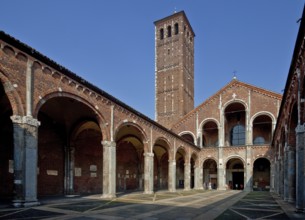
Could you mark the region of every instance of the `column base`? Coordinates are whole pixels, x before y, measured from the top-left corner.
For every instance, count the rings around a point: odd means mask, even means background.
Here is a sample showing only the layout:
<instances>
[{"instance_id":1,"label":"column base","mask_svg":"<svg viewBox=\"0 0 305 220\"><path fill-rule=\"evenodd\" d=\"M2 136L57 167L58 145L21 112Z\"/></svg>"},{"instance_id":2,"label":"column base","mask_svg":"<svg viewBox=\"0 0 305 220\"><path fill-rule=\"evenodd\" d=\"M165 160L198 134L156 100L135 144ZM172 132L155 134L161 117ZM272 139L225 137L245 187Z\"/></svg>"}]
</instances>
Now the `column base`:
<instances>
[{"instance_id":1,"label":"column base","mask_svg":"<svg viewBox=\"0 0 305 220\"><path fill-rule=\"evenodd\" d=\"M13 199L12 204L15 208L25 207L29 207L38 206L40 205L40 202L36 201L30 201L18 200L14 200Z\"/></svg>"},{"instance_id":2,"label":"column base","mask_svg":"<svg viewBox=\"0 0 305 220\"><path fill-rule=\"evenodd\" d=\"M106 199L112 199L116 198L116 195L108 194L104 194L99 198Z\"/></svg>"},{"instance_id":3,"label":"column base","mask_svg":"<svg viewBox=\"0 0 305 220\"><path fill-rule=\"evenodd\" d=\"M295 213L304 213L305 209L304 211L302 208L296 208Z\"/></svg>"},{"instance_id":4,"label":"column base","mask_svg":"<svg viewBox=\"0 0 305 220\"><path fill-rule=\"evenodd\" d=\"M289 203L295 203L296 202L295 199L290 198L286 201Z\"/></svg>"},{"instance_id":5,"label":"column base","mask_svg":"<svg viewBox=\"0 0 305 220\"><path fill-rule=\"evenodd\" d=\"M143 194L154 194L154 191L144 191Z\"/></svg>"}]
</instances>

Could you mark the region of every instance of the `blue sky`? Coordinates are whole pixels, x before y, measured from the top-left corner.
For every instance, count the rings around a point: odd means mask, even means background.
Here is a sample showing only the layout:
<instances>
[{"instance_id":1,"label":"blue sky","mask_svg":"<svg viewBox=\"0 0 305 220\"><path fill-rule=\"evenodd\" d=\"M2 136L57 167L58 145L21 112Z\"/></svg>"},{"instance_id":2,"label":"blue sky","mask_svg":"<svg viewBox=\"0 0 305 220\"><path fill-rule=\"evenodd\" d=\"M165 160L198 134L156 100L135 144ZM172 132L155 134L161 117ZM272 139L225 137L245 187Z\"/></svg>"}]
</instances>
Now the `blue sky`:
<instances>
[{"instance_id":1,"label":"blue sky","mask_svg":"<svg viewBox=\"0 0 305 220\"><path fill-rule=\"evenodd\" d=\"M195 107L201 103L231 81L235 70L237 78L241 81L279 93L284 89L299 26L298 20L302 15L304 0L107 0L51 0L47 1L33 0L24 1L12 0L1 0L0 29L32 47L56 62L151 118L154 119L154 55L154 21L170 15L175 11L184 10L195 32Z\"/></svg>"}]
</instances>

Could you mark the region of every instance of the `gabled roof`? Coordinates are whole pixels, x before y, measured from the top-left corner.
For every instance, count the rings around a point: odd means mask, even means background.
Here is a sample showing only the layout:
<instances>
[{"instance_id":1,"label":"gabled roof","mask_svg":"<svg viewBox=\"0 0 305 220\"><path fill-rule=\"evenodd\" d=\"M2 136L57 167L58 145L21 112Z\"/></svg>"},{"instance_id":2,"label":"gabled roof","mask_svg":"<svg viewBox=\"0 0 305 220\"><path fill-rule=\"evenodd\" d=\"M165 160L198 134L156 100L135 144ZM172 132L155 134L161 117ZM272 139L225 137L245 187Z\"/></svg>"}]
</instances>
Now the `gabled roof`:
<instances>
[{"instance_id":1,"label":"gabled roof","mask_svg":"<svg viewBox=\"0 0 305 220\"><path fill-rule=\"evenodd\" d=\"M211 96L201 104L185 115L185 116L172 126L173 129L191 117L197 112L214 99L222 94L223 92L231 87L238 85L242 87L244 87L250 89L255 92L260 93L273 98L280 100L282 99L282 95L278 93L273 92L269 90L264 89L250 84L243 82L240 81L236 79L232 79L227 85L222 88L217 92L213 95Z\"/></svg>"}]
</instances>

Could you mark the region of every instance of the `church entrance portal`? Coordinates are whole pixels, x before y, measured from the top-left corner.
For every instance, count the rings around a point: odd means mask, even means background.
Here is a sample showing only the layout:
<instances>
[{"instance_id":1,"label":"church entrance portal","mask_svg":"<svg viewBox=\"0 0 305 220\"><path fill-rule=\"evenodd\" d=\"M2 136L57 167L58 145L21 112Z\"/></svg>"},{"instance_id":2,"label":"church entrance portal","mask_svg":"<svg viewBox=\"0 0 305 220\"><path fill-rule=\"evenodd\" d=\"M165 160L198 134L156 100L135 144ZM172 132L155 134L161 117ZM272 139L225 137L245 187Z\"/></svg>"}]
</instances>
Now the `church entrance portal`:
<instances>
[{"instance_id":1,"label":"church entrance portal","mask_svg":"<svg viewBox=\"0 0 305 220\"><path fill-rule=\"evenodd\" d=\"M242 190L244 185L244 172L233 172L232 175L233 185L233 189L238 190Z\"/></svg>"},{"instance_id":2,"label":"church entrance portal","mask_svg":"<svg viewBox=\"0 0 305 220\"><path fill-rule=\"evenodd\" d=\"M228 189L239 190L243 190L244 188L244 166L243 161L237 158L233 158L229 160L226 165L226 181L228 188Z\"/></svg>"}]
</instances>

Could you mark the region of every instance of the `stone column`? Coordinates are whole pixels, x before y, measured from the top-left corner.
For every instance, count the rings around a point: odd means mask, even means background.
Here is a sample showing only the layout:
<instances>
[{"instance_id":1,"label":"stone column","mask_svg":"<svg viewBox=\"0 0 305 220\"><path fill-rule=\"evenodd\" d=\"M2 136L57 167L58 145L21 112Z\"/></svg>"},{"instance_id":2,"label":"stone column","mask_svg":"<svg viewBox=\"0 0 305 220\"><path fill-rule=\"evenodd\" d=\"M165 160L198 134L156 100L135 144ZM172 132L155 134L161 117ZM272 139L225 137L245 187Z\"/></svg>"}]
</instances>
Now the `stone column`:
<instances>
[{"instance_id":1,"label":"stone column","mask_svg":"<svg viewBox=\"0 0 305 220\"><path fill-rule=\"evenodd\" d=\"M168 190L171 192L175 192L176 190L176 161L174 160L169 160L168 171Z\"/></svg>"},{"instance_id":2,"label":"stone column","mask_svg":"<svg viewBox=\"0 0 305 220\"><path fill-rule=\"evenodd\" d=\"M296 191L297 189L296 196L296 207L297 211L303 211L305 207L304 206L304 189L305 191L304 184L305 183L304 176L304 147L305 143L304 138L305 128L305 124L303 125L298 125L296 129Z\"/></svg>"},{"instance_id":3,"label":"stone column","mask_svg":"<svg viewBox=\"0 0 305 220\"><path fill-rule=\"evenodd\" d=\"M280 184L279 182L280 186L280 194L281 198L284 198L284 161L282 157L281 156L279 161L280 163L280 174L279 172L280 178Z\"/></svg>"},{"instance_id":4,"label":"stone column","mask_svg":"<svg viewBox=\"0 0 305 220\"><path fill-rule=\"evenodd\" d=\"M75 164L74 166L75 161L74 152L75 152L75 148L72 146L66 146L65 149L65 193L69 195L74 193L74 172Z\"/></svg>"},{"instance_id":5,"label":"stone column","mask_svg":"<svg viewBox=\"0 0 305 220\"><path fill-rule=\"evenodd\" d=\"M248 192L252 191L253 187L253 166L251 166L251 148L250 146L246 146L246 157L245 172L245 176L244 191L248 191Z\"/></svg>"},{"instance_id":6,"label":"stone column","mask_svg":"<svg viewBox=\"0 0 305 220\"><path fill-rule=\"evenodd\" d=\"M275 164L271 162L270 169L270 192L275 192Z\"/></svg>"},{"instance_id":7,"label":"stone column","mask_svg":"<svg viewBox=\"0 0 305 220\"><path fill-rule=\"evenodd\" d=\"M154 165L153 160L154 154L152 153L144 153L144 193L147 194L152 194L153 192L153 187L154 183L153 178L153 171Z\"/></svg>"},{"instance_id":8,"label":"stone column","mask_svg":"<svg viewBox=\"0 0 305 220\"><path fill-rule=\"evenodd\" d=\"M14 142L14 188L15 194L13 202L13 206L18 207L27 207L32 206L39 205L37 198L37 180L38 142L38 126L41 124L38 120L30 116L19 116L15 115L10 118L13 122Z\"/></svg>"},{"instance_id":9,"label":"stone column","mask_svg":"<svg viewBox=\"0 0 305 220\"><path fill-rule=\"evenodd\" d=\"M203 173L202 170L203 172L202 168L201 170L199 166L195 166L194 171L194 188L197 189L203 189L202 181L203 177Z\"/></svg>"},{"instance_id":10,"label":"stone column","mask_svg":"<svg viewBox=\"0 0 305 220\"><path fill-rule=\"evenodd\" d=\"M289 182L288 175L288 148L289 148L285 142L284 153L284 163L283 161L284 165L283 167L284 177L284 201L288 201L289 195L289 187L288 180Z\"/></svg>"},{"instance_id":11,"label":"stone column","mask_svg":"<svg viewBox=\"0 0 305 220\"><path fill-rule=\"evenodd\" d=\"M288 157L287 155L288 162L288 166L287 178L284 179L288 179L288 202L293 203L295 202L296 194L296 176L295 161L296 163L295 156L295 152L294 148L290 147L288 147Z\"/></svg>"},{"instance_id":12,"label":"stone column","mask_svg":"<svg viewBox=\"0 0 305 220\"><path fill-rule=\"evenodd\" d=\"M190 185L191 175L190 177L191 171L191 166L190 162L185 162L184 167L184 190L190 190Z\"/></svg>"},{"instance_id":13,"label":"stone column","mask_svg":"<svg viewBox=\"0 0 305 220\"><path fill-rule=\"evenodd\" d=\"M115 198L116 196L116 143L112 141L102 141L103 149L103 193L102 198Z\"/></svg>"}]
</instances>

